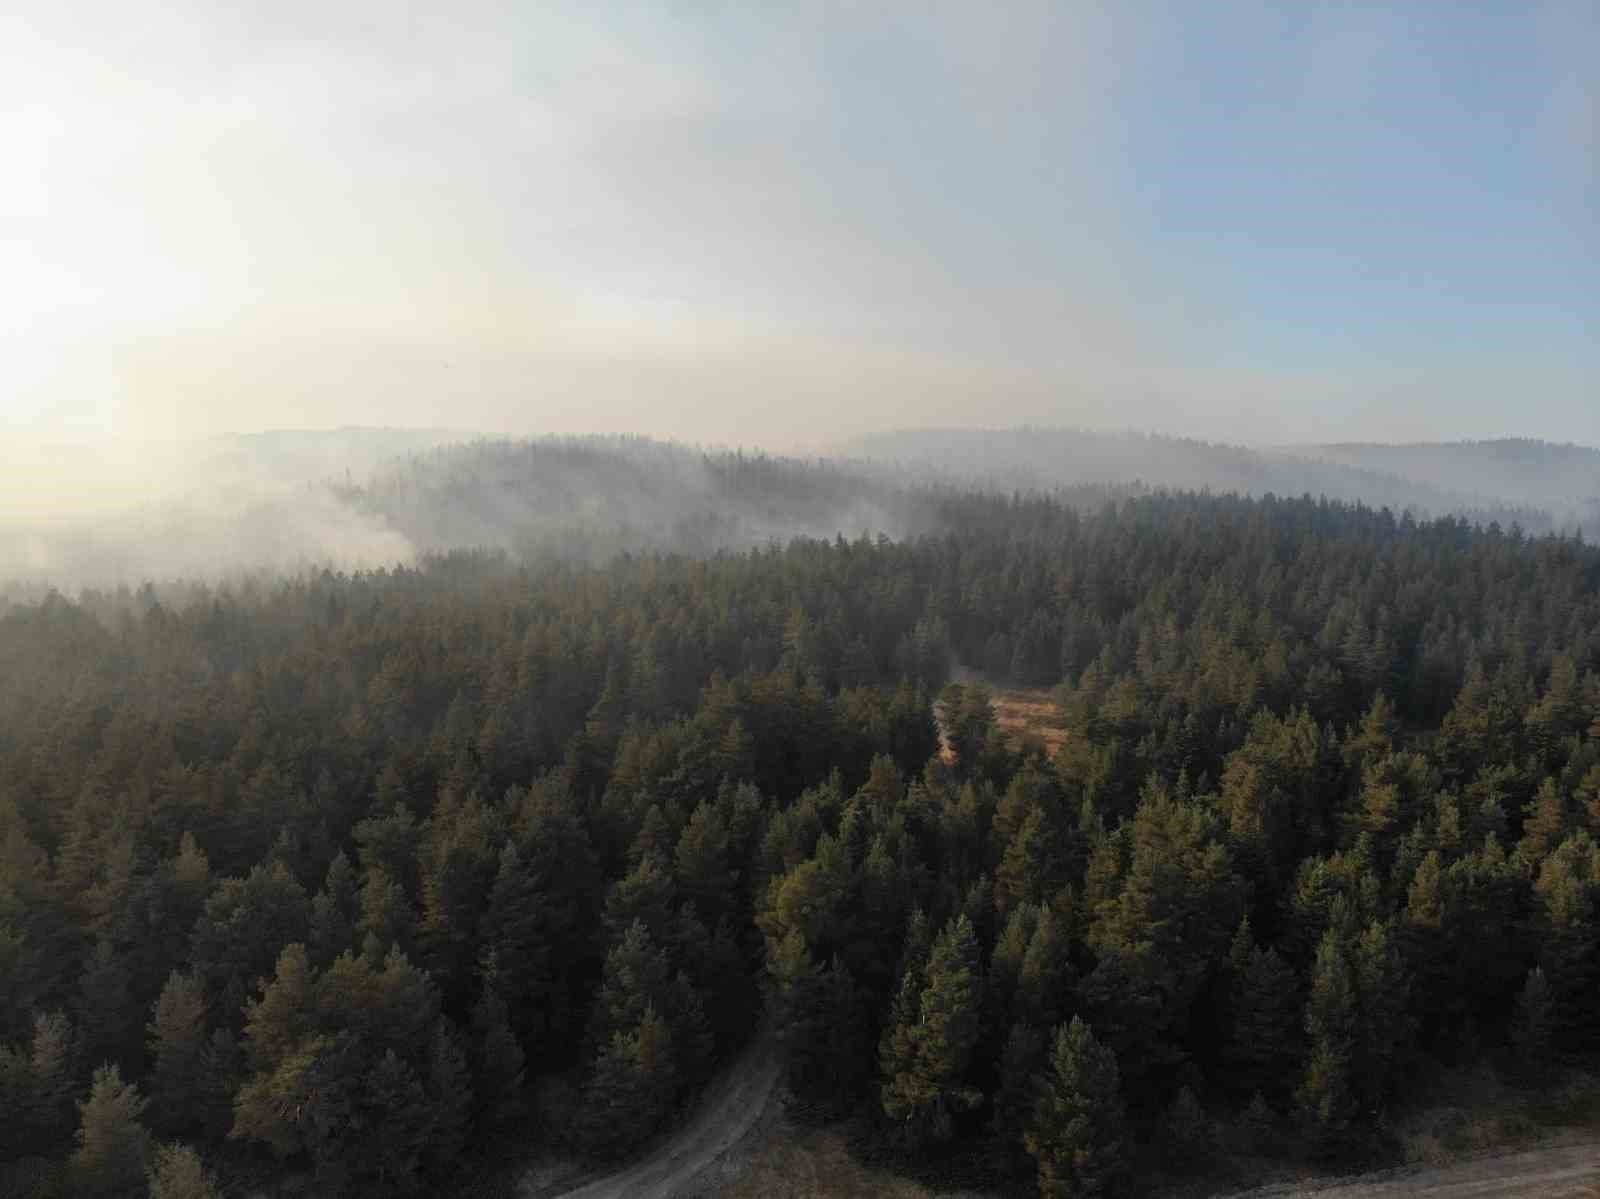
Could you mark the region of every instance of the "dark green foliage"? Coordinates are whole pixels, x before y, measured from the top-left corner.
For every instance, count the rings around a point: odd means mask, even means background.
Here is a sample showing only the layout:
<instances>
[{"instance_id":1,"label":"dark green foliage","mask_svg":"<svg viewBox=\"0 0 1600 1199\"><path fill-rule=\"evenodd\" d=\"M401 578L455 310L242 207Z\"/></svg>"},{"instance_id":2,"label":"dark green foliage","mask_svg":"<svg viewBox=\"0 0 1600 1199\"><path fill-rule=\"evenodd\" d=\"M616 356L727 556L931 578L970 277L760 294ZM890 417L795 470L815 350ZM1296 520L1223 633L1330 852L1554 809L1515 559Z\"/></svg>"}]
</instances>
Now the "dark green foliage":
<instances>
[{"instance_id":1,"label":"dark green foliage","mask_svg":"<svg viewBox=\"0 0 1600 1199\"><path fill-rule=\"evenodd\" d=\"M1512 1040L1520 1065L1527 1069L1536 1069L1547 1056L1551 1039L1553 1007L1551 992L1543 971L1536 967L1530 971L1526 983L1518 996L1512 1027Z\"/></svg>"},{"instance_id":2,"label":"dark green foliage","mask_svg":"<svg viewBox=\"0 0 1600 1199\"><path fill-rule=\"evenodd\" d=\"M357 877L348 857L341 850L329 866L322 890L313 898L308 945L314 965L325 970L340 953L359 948L356 942L356 928L359 911L359 899Z\"/></svg>"},{"instance_id":3,"label":"dark green foliage","mask_svg":"<svg viewBox=\"0 0 1600 1199\"><path fill-rule=\"evenodd\" d=\"M476 1096L484 1118L493 1122L505 1120L517 1114L525 1081L525 1054L510 1025L507 1006L498 991L494 976L485 977L480 997L472 1012L472 1041Z\"/></svg>"},{"instance_id":4,"label":"dark green foliage","mask_svg":"<svg viewBox=\"0 0 1600 1199\"><path fill-rule=\"evenodd\" d=\"M1057 1032L1047 1073L1042 1077L1038 1095L1024 1135L1026 1148L1037 1162L1039 1192L1046 1199L1090 1199L1122 1193L1127 1175L1129 1146L1115 1054L1097 1041L1091 1028L1076 1018Z\"/></svg>"},{"instance_id":5,"label":"dark green foliage","mask_svg":"<svg viewBox=\"0 0 1600 1199\"><path fill-rule=\"evenodd\" d=\"M1299 1058L1302 1003L1299 982L1292 968L1272 949L1252 945L1248 946L1244 970L1234 978L1230 997L1232 1021L1223 1055L1224 1081L1229 1088L1241 1093L1285 1092L1291 1081L1294 1064Z\"/></svg>"},{"instance_id":6,"label":"dark green foliage","mask_svg":"<svg viewBox=\"0 0 1600 1199\"><path fill-rule=\"evenodd\" d=\"M205 981L207 993L224 1013L236 1014L260 979L270 976L282 946L305 940L310 920L310 904L304 890L282 862L276 861L252 868L246 877L224 879L207 899L203 913L194 928L191 960Z\"/></svg>"},{"instance_id":7,"label":"dark green foliage","mask_svg":"<svg viewBox=\"0 0 1600 1199\"><path fill-rule=\"evenodd\" d=\"M1553 1034L1558 1046L1568 1050L1590 1049L1600 1043L1600 1014L1593 999L1600 982L1600 941L1597 903L1600 899L1600 848L1587 832L1580 831L1564 841L1542 864L1534 888L1539 901L1538 927L1542 940L1539 962L1551 994Z\"/></svg>"},{"instance_id":8,"label":"dark green foliage","mask_svg":"<svg viewBox=\"0 0 1600 1199\"><path fill-rule=\"evenodd\" d=\"M955 1116L979 1106L984 1096L971 1082L972 1055L980 1035L982 986L977 944L970 921L962 915L946 926L934 943L924 972L908 970L896 999L893 1023L886 1030L880 1056L883 1077L881 1096L883 1110L912 1144L949 1138Z\"/></svg>"},{"instance_id":9,"label":"dark green foliage","mask_svg":"<svg viewBox=\"0 0 1600 1199\"><path fill-rule=\"evenodd\" d=\"M1252 1097L1241 1116L1240 1125L1248 1150L1259 1153L1271 1151L1278 1133L1279 1119L1261 1093L1257 1092Z\"/></svg>"},{"instance_id":10,"label":"dark green foliage","mask_svg":"<svg viewBox=\"0 0 1600 1199\"><path fill-rule=\"evenodd\" d=\"M584 566L455 554L394 571L54 597L0 607L0 1095L0 1158L65 1157L91 1068L110 1060L152 1100L143 1122L194 1142L209 1162L230 1131L349 1191L434 1187L497 1121L524 1119L552 1075L574 1079L573 1131L595 1154L614 1155L672 1117L756 1027L765 988L798 1113L897 1125L914 1144L1016 1174L1041 1085L1058 1086L1052 1031L1080 1016L1112 1055L1133 1124L1114 1140L1179 1143L1199 1097L1254 1104L1256 1123L1294 1106L1329 1149L1344 1145L1405 1092L1415 1055L1538 1062L1600 1048L1600 725L1600 551L1314 501L1092 492L1045 498L930 493L917 501L932 536L807 542L708 559L643 556ZM1052 757L1006 737L977 669L1057 690L1066 738ZM1068 1134L1054 1117L1036 1129L1051 1156ZM767 468L721 466L758 492ZM954 752L937 756L936 710Z\"/></svg>"},{"instance_id":11,"label":"dark green foliage","mask_svg":"<svg viewBox=\"0 0 1600 1199\"><path fill-rule=\"evenodd\" d=\"M69 1161L68 1172L73 1193L97 1199L121 1199L141 1195L146 1184L146 1163L150 1148L149 1135L142 1123L146 1104L135 1085L125 1082L116 1066L110 1065L96 1069L87 1098L78 1105L79 1119L75 1149Z\"/></svg>"},{"instance_id":12,"label":"dark green foliage","mask_svg":"<svg viewBox=\"0 0 1600 1199\"><path fill-rule=\"evenodd\" d=\"M428 1159L431 1172L440 1178L461 1152L470 1135L474 1099L471 1076L466 1056L449 1021L441 1017L436 1026L429 1057L426 1087L432 1118Z\"/></svg>"},{"instance_id":13,"label":"dark green foliage","mask_svg":"<svg viewBox=\"0 0 1600 1199\"><path fill-rule=\"evenodd\" d=\"M95 1061L131 1061L136 1050L135 1013L128 1011L128 997L132 976L125 956L115 949L109 940L100 940L87 958L79 981L76 1016L85 1055Z\"/></svg>"},{"instance_id":14,"label":"dark green foliage","mask_svg":"<svg viewBox=\"0 0 1600 1199\"><path fill-rule=\"evenodd\" d=\"M827 968L819 968L810 956L799 933L792 933L770 956L769 968L773 983L774 1025L785 1055L786 1078L797 1112L806 1118L825 1119L845 1115L858 1102L871 1075L872 1051L869 1000L857 985L847 966L837 956Z\"/></svg>"},{"instance_id":15,"label":"dark green foliage","mask_svg":"<svg viewBox=\"0 0 1600 1199\"><path fill-rule=\"evenodd\" d=\"M31 1040L13 1045L0 1045L0 1106L9 1116L0 1126L0 1150L6 1157L60 1151L73 1132L74 1048L70 1024L62 1013L41 1014L36 1017Z\"/></svg>"},{"instance_id":16,"label":"dark green foliage","mask_svg":"<svg viewBox=\"0 0 1600 1199\"><path fill-rule=\"evenodd\" d=\"M584 1093L578 1128L584 1146L597 1157L615 1157L649 1139L666 1115L680 1085L670 1029L651 1004L646 1006L634 1030L616 1033L596 1061Z\"/></svg>"},{"instance_id":17,"label":"dark green foliage","mask_svg":"<svg viewBox=\"0 0 1600 1199\"><path fill-rule=\"evenodd\" d=\"M1210 1128L1205 1111L1191 1088L1182 1085L1163 1115L1159 1130L1165 1155L1172 1166L1181 1170L1192 1170L1206 1157L1210 1143Z\"/></svg>"},{"instance_id":18,"label":"dark green foliage","mask_svg":"<svg viewBox=\"0 0 1600 1199\"><path fill-rule=\"evenodd\" d=\"M196 1102L207 1088L209 1031L207 1024L208 1007L201 978L173 972L153 1007L147 1030L148 1047L154 1063L150 1077L151 1123L159 1133L189 1132L203 1113L203 1106Z\"/></svg>"},{"instance_id":19,"label":"dark green foliage","mask_svg":"<svg viewBox=\"0 0 1600 1199\"><path fill-rule=\"evenodd\" d=\"M1012 1026L1001 1054L998 1085L992 1104L991 1132L997 1164L1008 1173L1019 1174L1024 1164L1030 1164L1023 1139L1023 1132L1030 1124L1038 1094L1038 1076L1047 1066L1048 1037L1040 1030L1021 1024Z\"/></svg>"},{"instance_id":20,"label":"dark green foliage","mask_svg":"<svg viewBox=\"0 0 1600 1199\"><path fill-rule=\"evenodd\" d=\"M191 1147L180 1144L169 1144L156 1147L149 1171L149 1199L222 1199L222 1192L213 1173L206 1169L198 1153Z\"/></svg>"},{"instance_id":21,"label":"dark green foliage","mask_svg":"<svg viewBox=\"0 0 1600 1199\"><path fill-rule=\"evenodd\" d=\"M411 1190L419 1187L426 1160L445 1168L461 1143L462 1088L458 1065L439 1043L439 997L427 975L394 949L380 963L371 956L340 955L326 972L316 973L302 944L285 947L272 978L248 1006L245 1034L250 1073L237 1092L231 1136L264 1142L282 1155L305 1155L326 1188L336 1191L348 1186Z\"/></svg>"},{"instance_id":22,"label":"dark green foliage","mask_svg":"<svg viewBox=\"0 0 1600 1199\"><path fill-rule=\"evenodd\" d=\"M981 685L949 683L941 693L939 700L940 719L945 738L961 769L969 775L977 769L994 722L994 713L988 690Z\"/></svg>"},{"instance_id":23,"label":"dark green foliage","mask_svg":"<svg viewBox=\"0 0 1600 1199\"><path fill-rule=\"evenodd\" d=\"M1356 1113L1357 1102L1353 1080L1359 1023L1358 996L1345 945L1337 930L1329 929L1319 945L1305 1017L1305 1028L1310 1041L1310 1055L1298 1096L1301 1112L1313 1134L1331 1147L1342 1137Z\"/></svg>"}]
</instances>

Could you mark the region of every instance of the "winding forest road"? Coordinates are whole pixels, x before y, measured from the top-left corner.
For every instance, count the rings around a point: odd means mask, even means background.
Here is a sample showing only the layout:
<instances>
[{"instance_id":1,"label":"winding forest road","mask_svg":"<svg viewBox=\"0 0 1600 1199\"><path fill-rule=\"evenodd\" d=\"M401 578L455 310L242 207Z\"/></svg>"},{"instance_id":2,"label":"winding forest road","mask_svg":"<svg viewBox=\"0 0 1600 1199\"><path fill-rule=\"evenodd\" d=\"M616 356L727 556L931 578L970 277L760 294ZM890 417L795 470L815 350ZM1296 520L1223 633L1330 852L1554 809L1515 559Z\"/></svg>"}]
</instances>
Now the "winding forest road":
<instances>
[{"instance_id":1,"label":"winding forest road","mask_svg":"<svg viewBox=\"0 0 1600 1199\"><path fill-rule=\"evenodd\" d=\"M711 1087L691 1121L644 1159L614 1174L588 1181L559 1195L554 1199L667 1199L686 1194L699 1194L716 1189L706 1174L754 1128L772 1101L780 1072L776 1041L764 1032Z\"/></svg>"},{"instance_id":2,"label":"winding forest road","mask_svg":"<svg viewBox=\"0 0 1600 1199\"><path fill-rule=\"evenodd\" d=\"M776 1041L765 1032L714 1081L691 1120L639 1161L609 1175L593 1177L561 1192L525 1188L524 1193L546 1199L679 1199L717 1194L728 1179L725 1167L731 1153L755 1130L774 1103L781 1070ZM1471 1199L1600 1199L1600 1141L1583 1141L1468 1161L1442 1167L1388 1171L1354 1179L1280 1183L1231 1196L1235 1199Z\"/></svg>"},{"instance_id":3,"label":"winding forest road","mask_svg":"<svg viewBox=\"0 0 1600 1199\"><path fill-rule=\"evenodd\" d=\"M1388 1174L1350 1182L1283 1184L1249 1192L1234 1199L1286 1199L1314 1195L1324 1199L1510 1199L1595 1199L1600 1196L1600 1143L1591 1142L1542 1149L1461 1163L1445 1167Z\"/></svg>"}]
</instances>

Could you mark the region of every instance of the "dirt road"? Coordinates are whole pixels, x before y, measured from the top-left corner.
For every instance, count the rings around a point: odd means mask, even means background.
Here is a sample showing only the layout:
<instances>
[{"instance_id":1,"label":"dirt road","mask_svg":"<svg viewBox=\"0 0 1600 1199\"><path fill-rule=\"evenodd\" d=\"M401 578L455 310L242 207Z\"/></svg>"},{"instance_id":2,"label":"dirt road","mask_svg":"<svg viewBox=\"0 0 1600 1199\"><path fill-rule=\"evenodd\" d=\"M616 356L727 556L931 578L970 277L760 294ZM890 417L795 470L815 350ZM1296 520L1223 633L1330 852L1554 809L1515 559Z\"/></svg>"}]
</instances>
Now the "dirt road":
<instances>
[{"instance_id":1,"label":"dirt road","mask_svg":"<svg viewBox=\"0 0 1600 1199\"><path fill-rule=\"evenodd\" d=\"M1314 1195L1321 1199L1506 1199L1593 1199L1600 1196L1600 1143L1593 1142L1531 1151L1419 1171L1395 1172L1350 1182L1331 1184L1284 1184L1250 1192L1234 1199L1272 1199Z\"/></svg>"},{"instance_id":2,"label":"dirt road","mask_svg":"<svg viewBox=\"0 0 1600 1199\"><path fill-rule=\"evenodd\" d=\"M548 1189L525 1186L523 1194L551 1199L677 1199L718 1194L728 1181L735 1148L755 1132L774 1104L780 1067L776 1044L764 1034L713 1085L690 1122L640 1161L612 1174L587 1180L554 1195ZM1283 1183L1235 1195L1230 1199L1296 1199L1305 1195L1326 1199L1600 1199L1600 1141L1560 1145L1430 1169L1389 1171L1355 1179Z\"/></svg>"},{"instance_id":3,"label":"dirt road","mask_svg":"<svg viewBox=\"0 0 1600 1199\"><path fill-rule=\"evenodd\" d=\"M558 1199L672 1199L676 1196L700 1194L716 1188L712 1176L720 1159L753 1129L771 1102L780 1071L777 1049L770 1036L763 1036L712 1086L692 1121L644 1159L617 1173L589 1181L561 1194Z\"/></svg>"}]
</instances>

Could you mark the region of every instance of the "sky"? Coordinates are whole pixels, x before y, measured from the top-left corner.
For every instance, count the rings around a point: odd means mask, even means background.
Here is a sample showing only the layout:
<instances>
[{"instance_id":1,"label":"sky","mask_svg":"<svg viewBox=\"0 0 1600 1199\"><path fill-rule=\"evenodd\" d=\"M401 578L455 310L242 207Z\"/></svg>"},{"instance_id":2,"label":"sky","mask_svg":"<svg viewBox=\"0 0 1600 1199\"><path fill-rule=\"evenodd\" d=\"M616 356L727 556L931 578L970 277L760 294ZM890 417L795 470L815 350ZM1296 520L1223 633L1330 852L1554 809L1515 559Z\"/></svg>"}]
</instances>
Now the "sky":
<instances>
[{"instance_id":1,"label":"sky","mask_svg":"<svg viewBox=\"0 0 1600 1199\"><path fill-rule=\"evenodd\" d=\"M14 0L0 8L0 441L161 440L263 429L376 425L465 428L516 433L615 431L792 450L880 428L1054 423L1147 430L1254 444L1518 436L1600 442L1600 0L1310 5L1271 3L713 3L597 4L288 0L265 4L137 0Z\"/></svg>"}]
</instances>

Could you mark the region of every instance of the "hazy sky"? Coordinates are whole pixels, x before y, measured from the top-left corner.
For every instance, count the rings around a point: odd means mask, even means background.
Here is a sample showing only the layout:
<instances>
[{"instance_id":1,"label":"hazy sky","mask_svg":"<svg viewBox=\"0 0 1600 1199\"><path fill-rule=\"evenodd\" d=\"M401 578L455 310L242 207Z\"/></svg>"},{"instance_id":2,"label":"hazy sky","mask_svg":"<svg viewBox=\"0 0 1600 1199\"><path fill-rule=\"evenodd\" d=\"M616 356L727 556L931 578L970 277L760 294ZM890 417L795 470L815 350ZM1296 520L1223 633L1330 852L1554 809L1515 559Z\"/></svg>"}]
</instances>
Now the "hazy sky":
<instances>
[{"instance_id":1,"label":"hazy sky","mask_svg":"<svg viewBox=\"0 0 1600 1199\"><path fill-rule=\"evenodd\" d=\"M1525 435L1600 443L1600 2L1339 4L658 3L555 4L11 0L0 16L0 438L156 437L347 422L527 431L629 430L722 442L797 445L878 427L1056 422L1135 427L1252 442Z\"/></svg>"}]
</instances>

